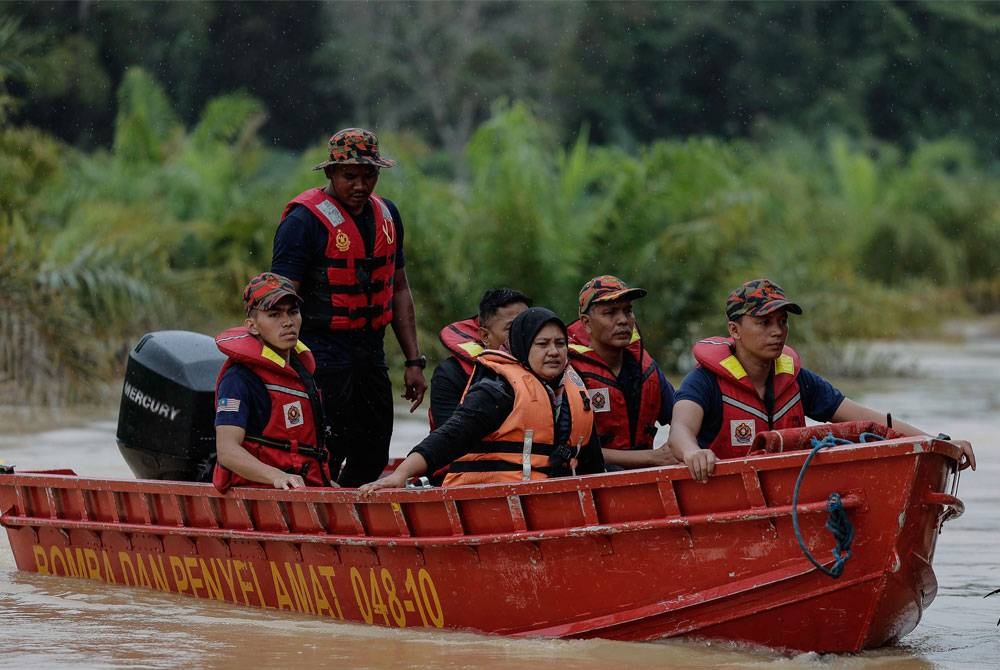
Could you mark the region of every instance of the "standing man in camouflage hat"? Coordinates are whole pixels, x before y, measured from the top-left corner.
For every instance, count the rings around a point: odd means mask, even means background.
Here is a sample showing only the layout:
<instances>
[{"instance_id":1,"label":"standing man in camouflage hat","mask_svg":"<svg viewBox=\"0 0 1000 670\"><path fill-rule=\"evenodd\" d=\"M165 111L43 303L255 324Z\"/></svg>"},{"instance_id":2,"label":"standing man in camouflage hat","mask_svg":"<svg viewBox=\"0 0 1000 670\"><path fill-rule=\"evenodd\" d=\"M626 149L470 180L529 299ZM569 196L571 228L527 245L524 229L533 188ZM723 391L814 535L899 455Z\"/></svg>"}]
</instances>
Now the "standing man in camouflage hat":
<instances>
[{"instance_id":1,"label":"standing man in camouflage hat","mask_svg":"<svg viewBox=\"0 0 1000 670\"><path fill-rule=\"evenodd\" d=\"M274 240L271 271L289 277L304 300L301 339L313 352L317 362L316 381L321 390L332 430L330 445L334 457L331 468L335 473L338 461L343 464L338 483L349 488L378 478L386 465L393 422L392 392L384 352L385 327L391 326L405 359L403 397L411 402L411 413L421 404L427 385L424 374L427 359L419 353L414 305L405 270L402 219L394 203L373 193L381 169L395 166L395 161L380 155L376 134L356 127L336 132L329 140L329 159L313 169L322 170L330 182L324 187L308 189L285 206Z\"/></svg>"},{"instance_id":2,"label":"standing man in camouflage hat","mask_svg":"<svg viewBox=\"0 0 1000 670\"><path fill-rule=\"evenodd\" d=\"M802 314L801 306L787 299L782 287L762 277L745 283L729 294L726 306L729 338L714 337L699 341L692 350L699 365L686 376L677 392L668 444L696 480L705 482L713 472L717 458L743 457L747 454L757 432L805 426L805 417L822 422L872 421L885 424L887 415L852 401L822 377L802 367L797 353L785 344L788 333L788 314ZM909 424L894 419L892 428L907 436L927 434ZM975 467L975 456L970 448L964 452L962 467Z\"/></svg>"}]
</instances>

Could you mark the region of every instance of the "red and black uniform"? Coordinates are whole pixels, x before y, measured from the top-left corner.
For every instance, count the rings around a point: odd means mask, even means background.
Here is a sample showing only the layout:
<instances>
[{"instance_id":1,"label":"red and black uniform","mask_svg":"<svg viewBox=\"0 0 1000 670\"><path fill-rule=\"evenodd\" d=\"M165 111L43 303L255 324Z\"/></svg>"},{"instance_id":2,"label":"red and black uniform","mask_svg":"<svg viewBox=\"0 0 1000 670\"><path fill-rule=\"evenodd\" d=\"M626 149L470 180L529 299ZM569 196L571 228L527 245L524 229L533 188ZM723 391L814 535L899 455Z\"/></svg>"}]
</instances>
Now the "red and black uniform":
<instances>
[{"instance_id":1,"label":"red and black uniform","mask_svg":"<svg viewBox=\"0 0 1000 670\"><path fill-rule=\"evenodd\" d=\"M303 205L327 228L328 238L324 254L326 263L311 267L303 312L304 318L314 322L322 322L331 330L380 329L391 323L393 314L392 300L398 242L393 217L386 203L373 193L369 198L375 218L374 246L369 251L353 217L338 201L327 194L323 188L313 188L302 193L287 204L282 215L283 220L296 205Z\"/></svg>"},{"instance_id":2,"label":"red and black uniform","mask_svg":"<svg viewBox=\"0 0 1000 670\"><path fill-rule=\"evenodd\" d=\"M316 382L320 388L331 429L332 469L337 470L344 463L338 483L351 488L378 478L387 463L393 426L393 394L385 359L384 342L386 326L392 322L396 275L405 268L403 222L394 203L373 194L358 214L350 214L320 187L301 193L286 208L275 235L271 270L301 284L303 326L299 337L313 351L317 364Z\"/></svg>"},{"instance_id":3,"label":"red and black uniform","mask_svg":"<svg viewBox=\"0 0 1000 670\"><path fill-rule=\"evenodd\" d=\"M568 326L570 341L569 353L572 364L586 384L594 413L598 436L603 448L626 450L651 449L657 430L657 422L663 416L664 380L657 364L646 351L637 331L633 331L633 337L624 354L637 363L639 370L634 379L615 374L600 356L589 346L590 338L582 322L578 320ZM668 392L672 396L673 388Z\"/></svg>"},{"instance_id":4,"label":"red and black uniform","mask_svg":"<svg viewBox=\"0 0 1000 670\"><path fill-rule=\"evenodd\" d=\"M733 341L728 338L713 337L699 341L693 348L693 354L699 365L713 374L717 381L722 395L722 417L721 428L709 446L719 458L741 457L747 455L756 433L765 431L805 426L805 415L798 379L801 368L798 354L786 344L781 355L775 360L772 374L769 378L764 400L760 398L744 368L733 352Z\"/></svg>"},{"instance_id":5,"label":"red and black uniform","mask_svg":"<svg viewBox=\"0 0 1000 670\"><path fill-rule=\"evenodd\" d=\"M474 367L476 357L485 350L479 339L479 317L472 317L448 325L440 331L439 338L442 343L453 355L443 361L436 367L431 380L430 403L428 418L431 430L447 421L460 403Z\"/></svg>"},{"instance_id":6,"label":"red and black uniform","mask_svg":"<svg viewBox=\"0 0 1000 670\"><path fill-rule=\"evenodd\" d=\"M584 446L590 443L593 431L593 417L582 381L569 367L563 376L560 386L569 411L569 431L561 440L557 439L557 419L551 392L537 377L511 355L490 349L477 358L478 363L492 370L512 387L514 396L513 407L500 426L484 437L453 462L444 481L444 486L523 481L525 467L523 455L527 430L533 431L528 466L528 477L533 480L547 478L555 474L550 460L560 445L568 446L571 471L576 469L576 458Z\"/></svg>"},{"instance_id":7,"label":"red and black uniform","mask_svg":"<svg viewBox=\"0 0 1000 670\"><path fill-rule=\"evenodd\" d=\"M300 342L287 362L259 339L248 333L245 327L235 327L216 336L217 347L229 357L219 374L220 381L231 367L238 364L246 367L263 382L270 401L270 414L259 434L246 434L242 446L260 461L286 472L300 475L308 486L326 486L330 485L329 456L320 439L323 421L318 392L312 379L315 363L310 351ZM247 480L217 463L212 480L217 489L224 492L233 486L262 485ZM220 397L217 392L216 403L218 412L226 411L226 404L235 402L238 409L240 400Z\"/></svg>"}]
</instances>

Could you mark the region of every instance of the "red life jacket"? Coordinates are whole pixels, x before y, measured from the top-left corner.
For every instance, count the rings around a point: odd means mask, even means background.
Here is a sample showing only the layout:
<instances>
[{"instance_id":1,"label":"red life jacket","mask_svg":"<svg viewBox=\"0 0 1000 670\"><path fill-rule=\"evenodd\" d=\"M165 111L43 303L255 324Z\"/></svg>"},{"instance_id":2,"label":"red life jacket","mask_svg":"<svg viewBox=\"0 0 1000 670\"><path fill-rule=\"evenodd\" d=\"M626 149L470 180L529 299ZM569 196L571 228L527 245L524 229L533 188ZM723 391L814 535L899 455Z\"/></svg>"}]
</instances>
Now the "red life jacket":
<instances>
[{"instance_id":1,"label":"red life jacket","mask_svg":"<svg viewBox=\"0 0 1000 670\"><path fill-rule=\"evenodd\" d=\"M306 206L327 229L328 241L325 251L326 263L310 272L310 292L303 296L308 308L302 311L311 320L319 320L331 330L349 330L369 327L375 331L391 323L393 315L392 301L396 262L397 244L395 223L385 202L373 193L369 198L375 217L374 247L371 256L367 256L363 239L351 214L334 198L326 194L323 188L313 188L302 193L287 204L282 215L283 220L297 203Z\"/></svg>"},{"instance_id":2,"label":"red life jacket","mask_svg":"<svg viewBox=\"0 0 1000 670\"><path fill-rule=\"evenodd\" d=\"M480 340L478 330L479 326L478 315L445 326L439 333L439 339L459 363L467 378L471 376L475 363L475 358L485 350ZM428 424L432 431L438 426L433 413L432 408L428 408Z\"/></svg>"},{"instance_id":3,"label":"red life jacket","mask_svg":"<svg viewBox=\"0 0 1000 670\"><path fill-rule=\"evenodd\" d=\"M625 394L613 372L604 361L590 346L590 337L581 321L577 320L568 326L570 340L569 353L573 366L583 379L587 387L602 447L613 449L651 449L657 430L656 424L661 410L661 384L656 363L644 349L638 330L633 330L632 340L627 349L639 363L642 373L642 381L637 426L630 425Z\"/></svg>"},{"instance_id":4,"label":"red life jacket","mask_svg":"<svg viewBox=\"0 0 1000 670\"><path fill-rule=\"evenodd\" d=\"M326 486L330 485L329 455L325 447L318 443L317 417L312 402L318 402L318 396L312 399L301 376L273 350L241 326L225 331L216 337L216 345L228 358L219 374L219 380L234 363L244 364L262 380L269 395L271 411L261 435L246 435L241 445L260 461L289 473L299 474L308 486ZM249 481L217 463L213 475L213 483L219 491L224 493L232 486L261 486L261 483ZM315 360L307 347L299 341L293 353L310 375L315 371Z\"/></svg>"},{"instance_id":5,"label":"red life jacket","mask_svg":"<svg viewBox=\"0 0 1000 670\"><path fill-rule=\"evenodd\" d=\"M439 333L439 340L457 359L467 374L471 375L477 357L485 350L479 338L479 324L478 315L445 326Z\"/></svg>"},{"instance_id":6,"label":"red life jacket","mask_svg":"<svg viewBox=\"0 0 1000 670\"><path fill-rule=\"evenodd\" d=\"M755 436L759 432L805 426L805 418L797 378L801 368L798 354L786 344L781 355L775 360L773 379L774 395L773 408L769 414L741 363L732 352L733 342L730 338L713 337L697 342L692 349L698 363L716 376L722 396L722 422L719 432L709 446L719 458L743 457L749 452Z\"/></svg>"},{"instance_id":7,"label":"red life jacket","mask_svg":"<svg viewBox=\"0 0 1000 670\"><path fill-rule=\"evenodd\" d=\"M477 362L495 371L511 384L515 393L514 407L500 427L477 444L466 454L452 462L443 486L489 483L516 482L524 480L523 452L526 430L531 429L533 433L528 475L531 480L549 478L549 457L555 449L555 418L549 392L538 378L511 355L496 350L487 350L477 358ZM561 381L562 389L568 399L571 421L569 447L576 448L588 444L593 428L593 419L583 382L569 365ZM571 467L575 468L575 457L571 462Z\"/></svg>"}]
</instances>

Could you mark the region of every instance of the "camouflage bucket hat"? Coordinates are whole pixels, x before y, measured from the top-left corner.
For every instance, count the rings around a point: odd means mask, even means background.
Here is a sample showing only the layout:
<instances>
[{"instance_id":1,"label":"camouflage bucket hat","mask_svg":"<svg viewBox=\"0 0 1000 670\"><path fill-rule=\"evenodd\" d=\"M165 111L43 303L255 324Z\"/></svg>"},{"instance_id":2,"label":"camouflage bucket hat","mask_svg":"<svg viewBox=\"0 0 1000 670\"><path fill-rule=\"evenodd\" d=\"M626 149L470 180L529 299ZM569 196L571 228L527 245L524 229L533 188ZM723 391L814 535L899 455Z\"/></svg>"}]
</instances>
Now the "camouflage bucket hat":
<instances>
[{"instance_id":1,"label":"camouflage bucket hat","mask_svg":"<svg viewBox=\"0 0 1000 670\"><path fill-rule=\"evenodd\" d=\"M788 312L796 314L802 314L802 310L799 305L787 299L782 288L764 277L746 282L729 295L726 305L726 313L728 320L733 320L743 315L762 316L773 312L779 309L784 309Z\"/></svg>"},{"instance_id":2,"label":"camouflage bucket hat","mask_svg":"<svg viewBox=\"0 0 1000 670\"><path fill-rule=\"evenodd\" d=\"M330 165L341 164L362 164L388 168L396 165L396 160L382 157L379 152L377 136L370 131L360 128L348 128L337 132L329 139L329 160L323 162L313 168L313 170L320 170Z\"/></svg>"},{"instance_id":3,"label":"camouflage bucket hat","mask_svg":"<svg viewBox=\"0 0 1000 670\"><path fill-rule=\"evenodd\" d=\"M586 313L595 302L607 302L619 300L631 300L641 298L647 295L647 290L640 288L631 288L617 277L610 275L604 275L594 278L585 283L579 294L579 311L581 315Z\"/></svg>"},{"instance_id":4,"label":"camouflage bucket hat","mask_svg":"<svg viewBox=\"0 0 1000 670\"><path fill-rule=\"evenodd\" d=\"M293 297L300 305L302 300L296 292L293 283L283 276L268 272L264 272L252 278L245 288L243 298L248 317L254 309L266 310L271 308L280 301L289 296Z\"/></svg>"}]
</instances>

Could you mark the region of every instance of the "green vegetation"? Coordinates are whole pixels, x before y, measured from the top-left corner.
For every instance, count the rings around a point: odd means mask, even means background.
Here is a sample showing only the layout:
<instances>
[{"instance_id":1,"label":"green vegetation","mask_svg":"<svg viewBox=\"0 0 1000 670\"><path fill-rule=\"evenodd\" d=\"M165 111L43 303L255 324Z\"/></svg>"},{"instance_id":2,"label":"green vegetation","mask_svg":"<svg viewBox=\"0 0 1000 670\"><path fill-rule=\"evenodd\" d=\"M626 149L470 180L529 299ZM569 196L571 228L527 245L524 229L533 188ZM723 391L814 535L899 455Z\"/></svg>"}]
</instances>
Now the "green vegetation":
<instances>
[{"instance_id":1,"label":"green vegetation","mask_svg":"<svg viewBox=\"0 0 1000 670\"><path fill-rule=\"evenodd\" d=\"M323 178L309 169L323 157L322 133L372 119L387 153L401 165L383 172L378 191L398 203L405 221L408 265L424 347L434 358L438 328L472 313L484 288L509 284L572 318L579 286L595 274L614 273L651 293L636 305L646 339L665 368L682 367L692 340L724 330L721 306L733 285L764 274L781 283L807 310L794 324L796 344L810 347L813 367L833 366L843 340L929 333L946 317L1000 309L1000 178L996 174L997 137L979 117L983 105L998 104L996 87L962 98L998 57L996 12L982 4L829 4L464 3L454 25L436 3L294 4L288 12L309 39L308 9L332 16L356 9L359 25L380 25L399 39L366 60L346 42L316 41L316 53L345 66L332 73L315 61L279 59L265 71L290 83L303 70L346 106L341 118L318 118L315 109L332 100L317 92L300 116L273 94L281 85L215 88L200 68L224 46L206 37L222 19L232 22L219 40L233 48L238 33L281 44L258 24L281 7L261 2L257 18L239 13L243 3L177 4L88 3L75 18L59 3L13 3L18 18L0 17L0 404L99 401L115 397L128 349L145 331L178 328L213 333L240 319L239 293L248 276L269 267L272 235L285 201ZM906 86L887 88L886 77L927 79L918 66L936 64L942 99L917 100ZM189 47L182 71L134 65L166 51L168 27ZM939 50L948 25L966 42L947 63ZM347 92L367 65L384 86ZM429 29L441 37L422 59L412 56ZM79 110L76 133L55 113L40 108ZM438 91L415 90L427 71L439 73ZM108 39L128 34L149 48L129 42L111 53ZM490 36L464 44L457 36L470 26ZM859 30L868 51L837 41ZM772 31L796 25L782 51ZM790 55L800 60L802 73L776 64ZM735 45L742 56L731 63L718 55ZM721 86L703 95L690 87L714 81ZM898 92L891 111L871 105ZM927 51L913 50L913 40L931 38Z\"/></svg>"}]
</instances>

